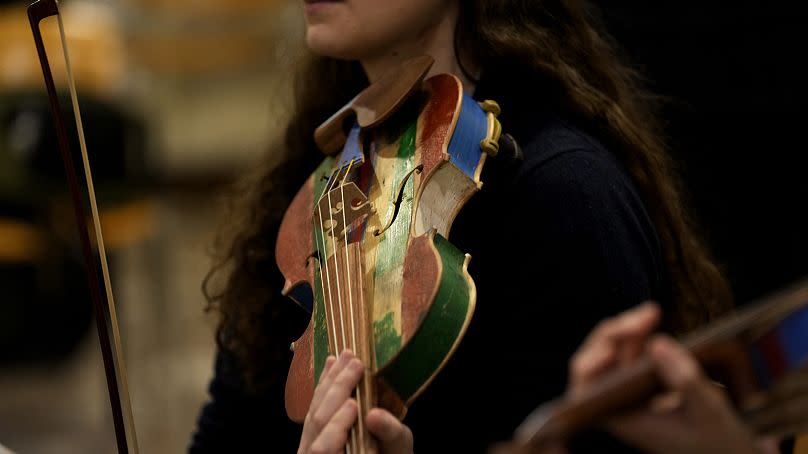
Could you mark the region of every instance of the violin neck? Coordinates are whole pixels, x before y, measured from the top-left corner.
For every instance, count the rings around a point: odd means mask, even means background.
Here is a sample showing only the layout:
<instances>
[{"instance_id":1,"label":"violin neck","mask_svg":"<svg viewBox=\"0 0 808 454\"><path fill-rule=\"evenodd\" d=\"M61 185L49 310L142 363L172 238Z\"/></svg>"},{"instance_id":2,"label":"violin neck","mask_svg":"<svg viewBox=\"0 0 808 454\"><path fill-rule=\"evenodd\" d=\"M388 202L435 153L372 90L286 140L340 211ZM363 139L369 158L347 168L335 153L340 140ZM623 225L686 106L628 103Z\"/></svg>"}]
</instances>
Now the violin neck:
<instances>
[{"instance_id":1,"label":"violin neck","mask_svg":"<svg viewBox=\"0 0 808 454\"><path fill-rule=\"evenodd\" d=\"M335 246L335 252L328 260L328 276L325 283L327 288L325 294L326 318L331 351L337 353L349 349L365 364L365 372L355 392L355 396L358 406L358 415L357 422L349 434L347 454L376 454L378 450L376 440L369 434L364 420L369 410L377 405L377 395L374 376L375 372L375 360L374 343L370 323L370 308L365 302L364 294L362 256L360 244L356 242Z\"/></svg>"}]
</instances>

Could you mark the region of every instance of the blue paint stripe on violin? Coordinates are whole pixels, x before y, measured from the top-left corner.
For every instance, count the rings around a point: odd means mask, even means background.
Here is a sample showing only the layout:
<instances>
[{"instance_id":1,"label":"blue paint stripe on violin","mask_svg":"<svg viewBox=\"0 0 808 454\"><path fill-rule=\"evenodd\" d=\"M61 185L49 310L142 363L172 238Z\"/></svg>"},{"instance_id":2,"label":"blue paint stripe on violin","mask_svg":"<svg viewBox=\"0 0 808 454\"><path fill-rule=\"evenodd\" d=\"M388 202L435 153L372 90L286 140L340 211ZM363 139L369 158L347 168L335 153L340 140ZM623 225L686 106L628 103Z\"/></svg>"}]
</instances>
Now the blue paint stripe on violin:
<instances>
[{"instance_id":1,"label":"blue paint stripe on violin","mask_svg":"<svg viewBox=\"0 0 808 454\"><path fill-rule=\"evenodd\" d=\"M788 317L780 323L777 331L783 348L785 360L789 368L795 368L799 366L808 359L808 307L806 307Z\"/></svg>"},{"instance_id":2,"label":"blue paint stripe on violin","mask_svg":"<svg viewBox=\"0 0 808 454\"><path fill-rule=\"evenodd\" d=\"M750 350L752 362L761 385L766 388L789 372L797 368L808 361L808 305L786 318L758 340Z\"/></svg>"},{"instance_id":3,"label":"blue paint stripe on violin","mask_svg":"<svg viewBox=\"0 0 808 454\"><path fill-rule=\"evenodd\" d=\"M451 162L473 180L481 158L480 141L485 138L487 130L487 115L469 95L464 94L462 99L461 112L458 118L456 126L448 147Z\"/></svg>"},{"instance_id":4,"label":"blue paint stripe on violin","mask_svg":"<svg viewBox=\"0 0 808 454\"><path fill-rule=\"evenodd\" d=\"M360 141L360 128L358 124L355 124L349 132L338 164L338 168L343 168L349 165L351 161L355 161L354 166L360 165L365 160Z\"/></svg>"}]
</instances>

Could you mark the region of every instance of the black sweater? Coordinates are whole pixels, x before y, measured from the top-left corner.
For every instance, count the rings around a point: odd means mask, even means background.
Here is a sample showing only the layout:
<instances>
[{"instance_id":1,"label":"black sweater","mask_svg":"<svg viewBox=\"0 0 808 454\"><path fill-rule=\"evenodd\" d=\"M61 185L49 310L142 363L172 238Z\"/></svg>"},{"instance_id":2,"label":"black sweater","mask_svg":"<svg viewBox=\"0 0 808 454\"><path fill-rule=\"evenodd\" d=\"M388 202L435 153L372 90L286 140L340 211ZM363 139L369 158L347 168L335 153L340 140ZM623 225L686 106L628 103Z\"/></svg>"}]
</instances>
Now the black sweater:
<instances>
[{"instance_id":1,"label":"black sweater","mask_svg":"<svg viewBox=\"0 0 808 454\"><path fill-rule=\"evenodd\" d=\"M483 452L493 441L505 439L533 408L565 391L568 359L595 323L650 298L666 303L670 292L657 234L635 186L617 159L596 139L557 114L536 107L541 103L482 85L474 97L497 99L503 108L502 124L520 143L525 159L515 163L495 158L488 161L483 175L484 187L460 212L449 235L450 242L472 255L469 270L478 290L477 308L466 335L456 353L425 392L414 402L405 420L414 433L416 452ZM258 395L247 393L233 357L220 351L210 389L211 400L202 409L190 448L192 454L215 452L295 452L301 428L286 419L283 401L283 383ZM608 443L600 439L595 445L604 453ZM298 312L291 303L287 311Z\"/></svg>"}]
</instances>

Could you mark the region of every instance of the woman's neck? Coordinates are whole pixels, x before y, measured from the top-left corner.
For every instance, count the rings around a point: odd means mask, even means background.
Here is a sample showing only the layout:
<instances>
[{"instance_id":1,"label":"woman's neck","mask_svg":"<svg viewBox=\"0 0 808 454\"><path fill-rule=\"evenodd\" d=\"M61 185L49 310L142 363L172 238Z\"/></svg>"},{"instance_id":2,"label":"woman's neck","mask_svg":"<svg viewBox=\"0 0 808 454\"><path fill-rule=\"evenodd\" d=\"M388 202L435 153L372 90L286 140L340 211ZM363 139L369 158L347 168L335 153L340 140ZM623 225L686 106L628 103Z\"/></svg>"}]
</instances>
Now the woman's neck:
<instances>
[{"instance_id":1,"label":"woman's neck","mask_svg":"<svg viewBox=\"0 0 808 454\"><path fill-rule=\"evenodd\" d=\"M456 12L446 13L442 19L429 28L419 33L415 39L407 42L399 43L374 56L362 59L360 61L370 82L374 81L390 71L394 70L406 60L421 55L429 55L434 59L434 63L426 77L436 74L447 73L453 74L461 80L465 92L472 93L476 83L467 77L462 69L454 48L454 36L457 16ZM469 68L465 59L463 67L475 73L475 68Z\"/></svg>"}]
</instances>

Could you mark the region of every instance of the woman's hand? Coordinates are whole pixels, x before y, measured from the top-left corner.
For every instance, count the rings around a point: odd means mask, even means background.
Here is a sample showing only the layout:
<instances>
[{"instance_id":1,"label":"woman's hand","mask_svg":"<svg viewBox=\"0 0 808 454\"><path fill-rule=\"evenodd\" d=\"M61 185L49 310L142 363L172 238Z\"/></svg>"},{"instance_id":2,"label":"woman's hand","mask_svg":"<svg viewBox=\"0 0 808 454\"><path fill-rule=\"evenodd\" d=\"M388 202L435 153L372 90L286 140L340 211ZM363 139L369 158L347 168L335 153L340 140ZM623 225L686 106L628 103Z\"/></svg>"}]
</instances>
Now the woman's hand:
<instances>
[{"instance_id":1,"label":"woman's hand","mask_svg":"<svg viewBox=\"0 0 808 454\"><path fill-rule=\"evenodd\" d=\"M326 364L314 393L310 407L305 419L300 445L298 450L298 454L334 454L344 452L350 429L355 423L358 413L357 403L351 396L363 373L363 364L347 349L341 353L338 359L332 356L326 359ZM413 440L411 431L390 413L382 409L374 408L368 414L365 420L369 431L379 442L380 454L412 454Z\"/></svg>"},{"instance_id":2,"label":"woman's hand","mask_svg":"<svg viewBox=\"0 0 808 454\"><path fill-rule=\"evenodd\" d=\"M381 454L413 454L413 435L410 429L389 412L378 408L374 408L369 411L366 418L366 422L368 429L376 438L379 442Z\"/></svg>"},{"instance_id":3,"label":"woman's hand","mask_svg":"<svg viewBox=\"0 0 808 454\"><path fill-rule=\"evenodd\" d=\"M659 454L676 453L714 453L719 452L760 453L751 433L737 417L724 393L712 382L705 377L696 361L687 351L671 338L659 335L651 337L651 333L659 321L659 309L654 304L644 304L619 316L602 322L588 337L571 361L569 392L576 393L585 389L607 371L633 361L644 351L648 353L657 373L669 390L668 394L654 401L648 408L613 418L606 427L621 439L646 451Z\"/></svg>"}]
</instances>

